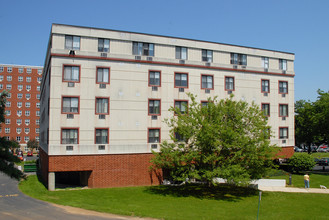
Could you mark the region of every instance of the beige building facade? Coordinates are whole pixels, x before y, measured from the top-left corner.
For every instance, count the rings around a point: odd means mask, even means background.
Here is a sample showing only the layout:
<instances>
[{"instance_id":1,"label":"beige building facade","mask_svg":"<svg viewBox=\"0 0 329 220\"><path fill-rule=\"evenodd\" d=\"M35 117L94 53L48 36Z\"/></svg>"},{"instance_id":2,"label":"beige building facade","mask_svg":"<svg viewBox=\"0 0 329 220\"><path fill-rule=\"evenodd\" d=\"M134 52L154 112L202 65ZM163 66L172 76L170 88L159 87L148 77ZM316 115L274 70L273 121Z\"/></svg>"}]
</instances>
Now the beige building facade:
<instances>
[{"instance_id":1,"label":"beige building facade","mask_svg":"<svg viewBox=\"0 0 329 220\"><path fill-rule=\"evenodd\" d=\"M273 128L271 142L282 149L281 156L288 157L293 153L294 137L294 54L285 52L187 39L129 32L57 24L53 24L50 37L41 86L41 121L40 130L41 162L44 178L51 190L59 180L65 181L65 175L75 176L75 182L92 187L126 186L131 185L148 185L159 182L161 178L154 182L148 175L148 160L136 176L130 171L138 162L131 157L149 160L152 150L159 150L161 141L169 139L169 129L162 120L174 116L167 110L172 106L180 107L183 112L188 101L187 92L195 94L201 103L209 97L227 98L233 93L236 100L244 100L250 103L254 102L260 106L268 116L268 123ZM87 163L93 163L102 157L111 157L112 161L115 156L127 158L115 165L119 172L95 166L91 167ZM101 183L102 175L111 176ZM127 182L126 179L132 179L136 182Z\"/></svg>"}]
</instances>

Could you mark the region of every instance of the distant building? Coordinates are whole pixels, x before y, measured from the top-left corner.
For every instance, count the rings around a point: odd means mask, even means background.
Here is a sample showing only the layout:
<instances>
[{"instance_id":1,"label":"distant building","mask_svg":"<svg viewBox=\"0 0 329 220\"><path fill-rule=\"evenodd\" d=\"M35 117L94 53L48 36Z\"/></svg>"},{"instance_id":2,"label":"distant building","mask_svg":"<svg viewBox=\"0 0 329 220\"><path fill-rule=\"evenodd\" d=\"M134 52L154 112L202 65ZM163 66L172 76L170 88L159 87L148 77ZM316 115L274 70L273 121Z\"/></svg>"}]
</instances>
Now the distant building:
<instances>
[{"instance_id":1,"label":"distant building","mask_svg":"<svg viewBox=\"0 0 329 220\"><path fill-rule=\"evenodd\" d=\"M29 140L35 139L39 142L40 106L40 87L42 76L42 67L34 66L10 65L0 64L0 91L5 90L9 92L6 105L5 114L5 123L1 125L0 135L8 138L9 139L13 139L19 142L25 152L29 150L26 145Z\"/></svg>"},{"instance_id":2,"label":"distant building","mask_svg":"<svg viewBox=\"0 0 329 220\"><path fill-rule=\"evenodd\" d=\"M45 63L41 89L41 130L40 139L41 149L40 157L43 176L51 191L57 183L73 183L95 187L109 187L159 184L158 176L149 173L150 160L152 156L151 151L158 151L163 140L169 140L169 128L163 123L164 119L174 116L167 110L172 106L180 107L182 111L189 102L186 92L196 94L200 102L206 101L208 97L228 98L233 93L235 99L258 103L264 111L272 128L273 136L270 141L281 148L281 155L288 157L294 153L294 54L285 52L180 38L94 28L53 24Z\"/></svg>"}]
</instances>

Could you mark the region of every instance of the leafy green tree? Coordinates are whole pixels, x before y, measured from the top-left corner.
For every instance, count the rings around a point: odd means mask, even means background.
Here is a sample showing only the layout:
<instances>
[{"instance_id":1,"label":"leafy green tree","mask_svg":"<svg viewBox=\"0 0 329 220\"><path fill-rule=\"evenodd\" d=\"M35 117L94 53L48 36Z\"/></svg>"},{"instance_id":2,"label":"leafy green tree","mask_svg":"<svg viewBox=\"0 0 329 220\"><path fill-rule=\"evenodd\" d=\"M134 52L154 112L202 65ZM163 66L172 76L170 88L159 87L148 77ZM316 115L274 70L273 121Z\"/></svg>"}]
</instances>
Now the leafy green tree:
<instances>
[{"instance_id":1,"label":"leafy green tree","mask_svg":"<svg viewBox=\"0 0 329 220\"><path fill-rule=\"evenodd\" d=\"M12 150L16 150L14 149L20 148L20 145L18 141L13 138L10 140L10 146Z\"/></svg>"},{"instance_id":2,"label":"leafy green tree","mask_svg":"<svg viewBox=\"0 0 329 220\"><path fill-rule=\"evenodd\" d=\"M4 173L13 178L20 179L23 175L23 173L14 166L14 162L19 162L19 159L10 152L10 148L12 144L12 142L8 140L4 137L0 137L0 171L4 172ZM4 114L5 112L5 105L6 101L7 93L5 90L4 92L0 93L0 126L5 120Z\"/></svg>"},{"instance_id":3,"label":"leafy green tree","mask_svg":"<svg viewBox=\"0 0 329 220\"><path fill-rule=\"evenodd\" d=\"M38 140L37 142L35 139L31 139L33 140L29 140L27 143L27 147L32 150L35 149L37 149L39 146Z\"/></svg>"},{"instance_id":4,"label":"leafy green tree","mask_svg":"<svg viewBox=\"0 0 329 220\"><path fill-rule=\"evenodd\" d=\"M302 153L297 153L299 154L295 154L289 159L288 164L292 172L299 173L303 171L307 171L312 170L316 163L315 163L314 159L311 155Z\"/></svg>"},{"instance_id":5,"label":"leafy green tree","mask_svg":"<svg viewBox=\"0 0 329 220\"><path fill-rule=\"evenodd\" d=\"M226 179L228 183L238 185L247 185L251 180L261 178L272 165L272 159L274 154L273 146L270 145L269 134L270 128L267 124L267 121L259 107L254 104L250 105L243 101L234 101L233 97L223 100L218 100L217 98L209 99L206 106L197 102L194 95L188 94L191 101L187 115L172 107L170 111L177 115L165 121L171 130L171 142L164 141L161 145L160 153L154 152L155 157L152 159L153 169L162 169L168 172L173 180L182 181L195 179L206 182L210 185L215 184L214 178L219 177Z\"/></svg>"}]
</instances>

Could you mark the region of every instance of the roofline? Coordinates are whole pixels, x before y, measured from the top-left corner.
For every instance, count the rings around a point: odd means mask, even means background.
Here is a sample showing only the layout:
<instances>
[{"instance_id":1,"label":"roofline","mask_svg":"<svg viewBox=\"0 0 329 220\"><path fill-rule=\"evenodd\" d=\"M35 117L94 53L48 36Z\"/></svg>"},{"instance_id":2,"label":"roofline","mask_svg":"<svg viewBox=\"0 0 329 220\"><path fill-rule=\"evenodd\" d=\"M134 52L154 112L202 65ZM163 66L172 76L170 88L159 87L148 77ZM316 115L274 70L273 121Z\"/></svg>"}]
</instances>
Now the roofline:
<instances>
[{"instance_id":1,"label":"roofline","mask_svg":"<svg viewBox=\"0 0 329 220\"><path fill-rule=\"evenodd\" d=\"M52 23L52 25L59 25L71 27L86 28L101 30L105 30L110 31L128 33L135 34L139 34L151 36L164 37L176 39L189 40L195 41L208 43L212 43L222 45L232 46L246 48L254 49L266 51L278 52L288 54L295 55L295 53L289 52L285 52L283 51L266 49L254 47L245 46L232 44L224 43L213 42L213 41L198 40L190 38L186 38L169 36L162 35L152 34L137 32L126 31L110 29L101 28L91 27L76 25L61 24L57 23Z\"/></svg>"},{"instance_id":2,"label":"roofline","mask_svg":"<svg viewBox=\"0 0 329 220\"><path fill-rule=\"evenodd\" d=\"M28 65L14 64L2 64L0 63L1 66L5 66L20 67L30 67L43 68L43 66L38 66Z\"/></svg>"}]
</instances>

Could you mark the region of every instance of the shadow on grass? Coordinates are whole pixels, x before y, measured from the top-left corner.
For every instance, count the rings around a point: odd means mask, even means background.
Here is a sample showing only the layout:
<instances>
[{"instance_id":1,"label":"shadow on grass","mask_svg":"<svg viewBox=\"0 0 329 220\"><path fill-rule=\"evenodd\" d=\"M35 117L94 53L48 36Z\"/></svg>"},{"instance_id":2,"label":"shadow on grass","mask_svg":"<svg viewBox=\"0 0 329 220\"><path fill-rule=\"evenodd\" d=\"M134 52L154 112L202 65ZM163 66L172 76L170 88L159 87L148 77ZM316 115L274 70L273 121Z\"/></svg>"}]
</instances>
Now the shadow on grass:
<instances>
[{"instance_id":1,"label":"shadow on grass","mask_svg":"<svg viewBox=\"0 0 329 220\"><path fill-rule=\"evenodd\" d=\"M144 192L166 196L183 197L194 197L200 199L210 199L219 200L232 201L232 202L240 200L245 197L249 197L253 196L258 195L258 190L251 188L241 187L224 184L221 184L217 186L209 187L205 185L201 184L196 185L194 184L186 184L188 185L176 186L163 186L165 185L148 187Z\"/></svg>"}]
</instances>

